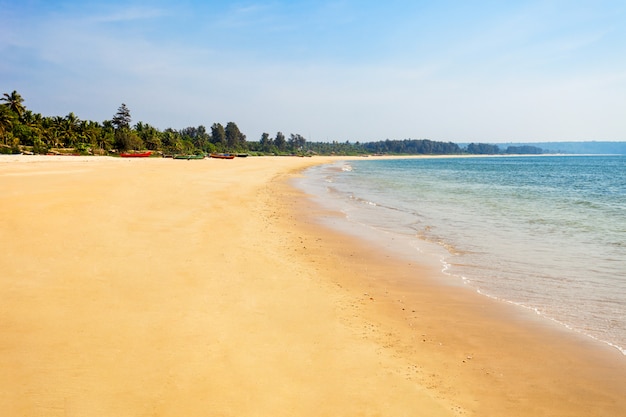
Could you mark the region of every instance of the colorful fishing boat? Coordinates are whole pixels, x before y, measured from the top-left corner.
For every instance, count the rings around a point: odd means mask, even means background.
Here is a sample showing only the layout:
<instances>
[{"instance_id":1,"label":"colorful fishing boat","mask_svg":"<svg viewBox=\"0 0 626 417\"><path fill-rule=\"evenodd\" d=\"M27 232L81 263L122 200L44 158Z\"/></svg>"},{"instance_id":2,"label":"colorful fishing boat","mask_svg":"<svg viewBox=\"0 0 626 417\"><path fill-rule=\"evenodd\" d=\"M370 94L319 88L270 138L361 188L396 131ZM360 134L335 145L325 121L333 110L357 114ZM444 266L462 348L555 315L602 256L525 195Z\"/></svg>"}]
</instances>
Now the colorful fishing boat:
<instances>
[{"instance_id":1,"label":"colorful fishing boat","mask_svg":"<svg viewBox=\"0 0 626 417\"><path fill-rule=\"evenodd\" d=\"M234 159L236 155L224 153L212 153L209 155L211 158L222 159Z\"/></svg>"},{"instance_id":2,"label":"colorful fishing boat","mask_svg":"<svg viewBox=\"0 0 626 417\"><path fill-rule=\"evenodd\" d=\"M187 160L196 159L204 159L205 157L205 155L201 154L197 155L176 155L172 158L177 159L183 159Z\"/></svg>"},{"instance_id":3,"label":"colorful fishing boat","mask_svg":"<svg viewBox=\"0 0 626 417\"><path fill-rule=\"evenodd\" d=\"M135 152L129 153L131 152L126 152L120 153L120 156L123 157L150 157L152 153L152 151L146 151L144 152Z\"/></svg>"}]
</instances>

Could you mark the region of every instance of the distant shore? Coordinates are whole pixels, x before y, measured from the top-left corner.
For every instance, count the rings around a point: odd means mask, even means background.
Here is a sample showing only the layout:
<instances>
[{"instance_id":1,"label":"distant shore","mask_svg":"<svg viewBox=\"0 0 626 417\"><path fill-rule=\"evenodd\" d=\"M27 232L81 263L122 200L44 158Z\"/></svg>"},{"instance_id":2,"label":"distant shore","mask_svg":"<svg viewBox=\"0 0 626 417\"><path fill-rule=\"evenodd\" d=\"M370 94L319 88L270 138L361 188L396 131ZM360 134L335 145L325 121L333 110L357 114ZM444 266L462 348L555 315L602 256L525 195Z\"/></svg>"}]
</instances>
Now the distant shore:
<instances>
[{"instance_id":1,"label":"distant shore","mask_svg":"<svg viewBox=\"0 0 626 417\"><path fill-rule=\"evenodd\" d=\"M436 268L412 264L361 241L321 226L316 219L323 210L287 182L308 166L346 159L338 157L262 157L230 160L177 161L157 158L140 159L34 156L0 156L0 242L0 291L3 301L0 311L0 369L0 413L4 415L133 416L225 415L317 416L322 415L535 416L626 416L626 362L618 351L572 335L462 287L443 286Z\"/></svg>"}]
</instances>

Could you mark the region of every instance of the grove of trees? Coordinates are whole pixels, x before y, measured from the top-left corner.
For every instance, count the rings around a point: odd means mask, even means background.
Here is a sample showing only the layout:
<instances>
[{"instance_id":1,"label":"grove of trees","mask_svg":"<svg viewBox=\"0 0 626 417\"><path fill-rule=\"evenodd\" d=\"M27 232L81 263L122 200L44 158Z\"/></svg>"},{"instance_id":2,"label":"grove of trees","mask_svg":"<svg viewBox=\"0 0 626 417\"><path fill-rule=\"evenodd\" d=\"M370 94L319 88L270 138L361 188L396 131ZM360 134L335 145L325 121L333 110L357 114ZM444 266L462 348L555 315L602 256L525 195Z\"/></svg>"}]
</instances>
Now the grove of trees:
<instances>
[{"instance_id":1,"label":"grove of trees","mask_svg":"<svg viewBox=\"0 0 626 417\"><path fill-rule=\"evenodd\" d=\"M170 128L160 130L149 124L140 121L133 125L130 109L123 102L110 120L98 121L81 120L72 112L65 116L43 116L24 107L24 100L16 90L11 93L4 93L0 100L0 153L73 153L103 155L133 150L149 150L164 154L190 154L220 152L287 155L291 154L308 155L315 154L332 155L399 154L455 154L542 153L541 149L530 146L514 147L502 151L495 145L472 143L464 149L451 142L439 142L426 139L384 140L373 142L309 142L302 135L291 133L288 138L280 131L273 137L264 132L257 141L248 141L235 122L228 122L225 127L220 123L213 123L208 131L204 125L177 130Z\"/></svg>"},{"instance_id":2,"label":"grove of trees","mask_svg":"<svg viewBox=\"0 0 626 417\"><path fill-rule=\"evenodd\" d=\"M169 128L162 131L144 122L138 122L132 126L131 110L123 102L109 121L100 122L81 120L72 112L65 116L43 116L25 108L23 99L19 93L14 91L3 95L0 107L0 153L18 153L26 150L34 153L67 152L102 155L110 153L133 150L150 150L174 154L208 152L242 152L247 150L245 137L234 122L229 122L224 129L220 123L213 124L210 134L204 126L192 127L176 130Z\"/></svg>"}]
</instances>

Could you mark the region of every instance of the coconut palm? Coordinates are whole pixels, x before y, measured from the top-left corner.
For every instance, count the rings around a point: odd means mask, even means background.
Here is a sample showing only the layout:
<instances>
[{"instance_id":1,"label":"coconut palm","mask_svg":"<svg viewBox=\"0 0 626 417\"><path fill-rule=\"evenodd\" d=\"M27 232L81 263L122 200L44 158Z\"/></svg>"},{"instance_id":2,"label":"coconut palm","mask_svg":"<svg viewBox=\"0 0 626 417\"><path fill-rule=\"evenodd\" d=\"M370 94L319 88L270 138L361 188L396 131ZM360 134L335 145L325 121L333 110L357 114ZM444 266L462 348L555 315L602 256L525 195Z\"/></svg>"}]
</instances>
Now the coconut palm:
<instances>
[{"instance_id":1,"label":"coconut palm","mask_svg":"<svg viewBox=\"0 0 626 417\"><path fill-rule=\"evenodd\" d=\"M71 147L75 147L79 141L78 134L78 130L80 125L80 121L76 115L71 111L61 122L60 126L65 145Z\"/></svg>"},{"instance_id":2,"label":"coconut palm","mask_svg":"<svg viewBox=\"0 0 626 417\"><path fill-rule=\"evenodd\" d=\"M7 138L9 133L12 129L15 117L12 113L7 106L2 105L0 108L0 138L2 139L2 143L7 144Z\"/></svg>"},{"instance_id":3,"label":"coconut palm","mask_svg":"<svg viewBox=\"0 0 626 417\"><path fill-rule=\"evenodd\" d=\"M92 148L92 153L94 148L98 146L97 140L99 135L101 134L101 127L98 122L81 120L79 126L79 137L81 142L84 146L88 148Z\"/></svg>"},{"instance_id":4,"label":"coconut palm","mask_svg":"<svg viewBox=\"0 0 626 417\"><path fill-rule=\"evenodd\" d=\"M62 134L63 130L62 127L64 122L64 118L60 116L55 116L51 118L51 131L50 142L52 143L52 147L58 148L64 146Z\"/></svg>"},{"instance_id":5,"label":"coconut palm","mask_svg":"<svg viewBox=\"0 0 626 417\"><path fill-rule=\"evenodd\" d=\"M11 94L4 93L2 98L0 100L5 101L4 106L6 106L14 112L21 119L22 116L26 108L22 104L24 100L18 92L14 90Z\"/></svg>"}]
</instances>

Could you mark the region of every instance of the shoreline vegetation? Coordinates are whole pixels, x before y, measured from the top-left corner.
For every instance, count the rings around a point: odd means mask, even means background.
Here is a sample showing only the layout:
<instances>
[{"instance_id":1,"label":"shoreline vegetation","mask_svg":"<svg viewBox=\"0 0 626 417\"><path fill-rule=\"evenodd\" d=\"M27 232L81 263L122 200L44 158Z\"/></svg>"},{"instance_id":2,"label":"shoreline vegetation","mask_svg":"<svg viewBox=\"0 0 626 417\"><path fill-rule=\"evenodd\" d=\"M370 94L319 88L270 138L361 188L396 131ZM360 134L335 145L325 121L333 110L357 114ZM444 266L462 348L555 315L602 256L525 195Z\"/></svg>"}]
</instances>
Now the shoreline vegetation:
<instances>
[{"instance_id":1,"label":"shoreline vegetation","mask_svg":"<svg viewBox=\"0 0 626 417\"><path fill-rule=\"evenodd\" d=\"M14 156L0 166L0 214L5 220L0 228L0 293L3 297L0 320L3 336L0 342L0 409L4 415L131 416L225 415L316 416L320 415L537 416L622 416L626 407L626 362L619 352L465 288L444 284L436 267L411 262L319 224L318 216L328 214L288 182L310 166L346 159L342 157L291 158L267 157L238 160L233 163L181 164L168 159L69 158Z\"/></svg>"},{"instance_id":2,"label":"shoreline vegetation","mask_svg":"<svg viewBox=\"0 0 626 417\"><path fill-rule=\"evenodd\" d=\"M354 156L377 155L477 155L518 154L535 155L549 153L626 153L626 143L596 142L583 146L570 143L546 143L544 149L536 144L512 143L505 145L478 143L459 144L426 139L382 140L369 142L349 141L312 142L296 132L286 135L279 131L272 137L265 131L258 140L249 140L234 122L228 122L225 127L220 123L213 123L209 129L202 125L180 129L169 128L162 130L141 121L132 125L131 111L123 102L110 120L99 121L81 120L73 111L65 116L44 116L26 108L22 97L16 90L11 93L4 93L0 105L0 154L118 155L130 151L152 151L154 156L173 155L195 155L217 153L248 153L252 155L334 155Z\"/></svg>"}]
</instances>

